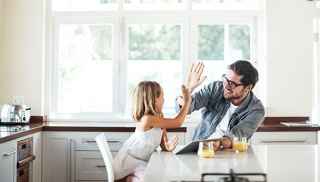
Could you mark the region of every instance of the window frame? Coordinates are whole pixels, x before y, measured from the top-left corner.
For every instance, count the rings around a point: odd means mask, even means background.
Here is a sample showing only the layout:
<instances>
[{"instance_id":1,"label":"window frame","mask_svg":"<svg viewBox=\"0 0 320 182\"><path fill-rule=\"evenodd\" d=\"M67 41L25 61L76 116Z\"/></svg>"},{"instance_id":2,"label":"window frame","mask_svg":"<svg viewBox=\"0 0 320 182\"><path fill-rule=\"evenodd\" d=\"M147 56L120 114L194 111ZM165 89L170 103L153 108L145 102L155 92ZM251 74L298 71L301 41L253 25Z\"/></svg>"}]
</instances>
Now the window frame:
<instances>
[{"instance_id":1,"label":"window frame","mask_svg":"<svg viewBox=\"0 0 320 182\"><path fill-rule=\"evenodd\" d=\"M187 9L183 10L169 11L160 11L162 10L148 11L144 10L140 11L125 10L123 4L124 0L119 0L119 9L115 11L90 11L82 12L78 11L66 12L55 12L51 10L51 0L47 0L47 17L46 26L48 30L46 34L46 60L45 66L47 71L43 73L46 77L44 85L45 92L43 106L45 115L47 115L49 120L60 121L58 120L83 121L128 121L132 120L126 103L127 71L128 35L126 31L128 23L168 23L181 24L182 31L181 58L182 84L189 69L189 65L197 59L198 49L197 51L198 42L196 28L199 23L208 23L210 24L220 22L225 25L228 22L234 24L241 22L251 23L253 32L250 45L251 60L254 60L253 64L257 66L257 57L260 57L257 45L258 17L264 16L261 11L251 10L227 11L229 10L205 10L201 11L197 10L192 10L191 4L191 0L186 0L187 5ZM114 99L112 104L113 110L111 113L91 113L69 114L56 114L57 104L57 74L57 58L58 44L57 28L59 23L64 22L69 19L72 22L89 23L107 20L107 24L114 24L113 41L114 49L113 60L113 95ZM260 94L260 88L257 89L258 94Z\"/></svg>"}]
</instances>

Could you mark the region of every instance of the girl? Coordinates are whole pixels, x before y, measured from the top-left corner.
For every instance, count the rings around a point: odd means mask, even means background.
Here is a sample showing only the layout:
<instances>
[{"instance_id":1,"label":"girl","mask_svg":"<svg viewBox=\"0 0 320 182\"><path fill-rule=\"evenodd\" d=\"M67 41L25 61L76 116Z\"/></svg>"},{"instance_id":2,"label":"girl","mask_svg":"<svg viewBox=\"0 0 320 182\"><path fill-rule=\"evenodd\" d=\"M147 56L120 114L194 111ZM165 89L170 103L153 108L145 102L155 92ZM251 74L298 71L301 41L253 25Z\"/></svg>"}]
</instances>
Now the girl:
<instances>
[{"instance_id":1,"label":"girl","mask_svg":"<svg viewBox=\"0 0 320 182\"><path fill-rule=\"evenodd\" d=\"M182 93L184 101L184 104L178 114L175 118L163 118L162 109L164 101L164 97L162 88L157 82L149 81L144 81L139 83L134 92L133 109L133 119L137 122L135 132L124 144L116 156L113 162L114 171L115 175L115 179L122 179L126 177L126 181L143 181L144 170L148 161L152 154L159 145L161 146L162 150L168 151L172 151L175 147L177 143L177 138L170 144L167 139L166 130L162 131L161 128L176 128L182 125L189 109L191 101L191 97L189 91L182 85Z\"/></svg>"}]
</instances>

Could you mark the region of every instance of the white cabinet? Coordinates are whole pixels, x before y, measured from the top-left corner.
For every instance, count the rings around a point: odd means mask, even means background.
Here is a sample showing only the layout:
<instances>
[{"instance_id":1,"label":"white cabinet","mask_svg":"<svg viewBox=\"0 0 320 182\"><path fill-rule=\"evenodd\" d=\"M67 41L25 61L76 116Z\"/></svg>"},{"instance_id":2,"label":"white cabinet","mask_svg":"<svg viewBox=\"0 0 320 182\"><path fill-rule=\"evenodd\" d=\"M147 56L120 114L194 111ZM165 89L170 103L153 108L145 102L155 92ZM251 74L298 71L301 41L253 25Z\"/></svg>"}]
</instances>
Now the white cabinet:
<instances>
[{"instance_id":1,"label":"white cabinet","mask_svg":"<svg viewBox=\"0 0 320 182\"><path fill-rule=\"evenodd\" d=\"M16 182L16 166L17 162L16 153L16 142L12 141L13 142L9 142L1 144L0 145L0 181L7 182Z\"/></svg>"},{"instance_id":2,"label":"white cabinet","mask_svg":"<svg viewBox=\"0 0 320 182\"><path fill-rule=\"evenodd\" d=\"M303 145L310 144L318 144L317 133L318 132L312 131L308 132L256 132L252 138L251 141L252 144L300 144L305 144Z\"/></svg>"},{"instance_id":3,"label":"white cabinet","mask_svg":"<svg viewBox=\"0 0 320 182\"><path fill-rule=\"evenodd\" d=\"M76 151L76 164L75 168L76 174L76 179L81 181L86 180L106 180L107 178L105 165L102 159L101 155L99 151Z\"/></svg>"},{"instance_id":4,"label":"white cabinet","mask_svg":"<svg viewBox=\"0 0 320 182\"><path fill-rule=\"evenodd\" d=\"M318 155L318 146L314 145L257 145L253 147L253 149L255 154L263 171L267 173L267 181L272 182L319 182L317 175L319 175L318 162L319 162Z\"/></svg>"},{"instance_id":5,"label":"white cabinet","mask_svg":"<svg viewBox=\"0 0 320 182\"><path fill-rule=\"evenodd\" d=\"M41 182L42 168L42 160L41 162L42 156L42 134L43 133L39 132L32 135L33 139L33 153L36 157L34 161L33 160L32 169L32 182Z\"/></svg>"},{"instance_id":6,"label":"white cabinet","mask_svg":"<svg viewBox=\"0 0 320 182\"><path fill-rule=\"evenodd\" d=\"M43 132L43 141L44 139L43 146L43 177L42 181L45 182L69 182L71 178L70 177L70 140L68 136L60 133L58 132Z\"/></svg>"},{"instance_id":7,"label":"white cabinet","mask_svg":"<svg viewBox=\"0 0 320 182\"><path fill-rule=\"evenodd\" d=\"M93 150L98 151L98 149L97 145L95 141L95 137L101 133L95 132L90 132L92 133L84 132L80 132L79 131L78 136L73 137L72 140L74 146L74 150L78 151L82 151L83 150L88 151ZM129 132L108 132L105 134L106 138L106 142L107 140L111 151L113 152L117 152L121 147L125 141L129 138L130 134Z\"/></svg>"},{"instance_id":8,"label":"white cabinet","mask_svg":"<svg viewBox=\"0 0 320 182\"><path fill-rule=\"evenodd\" d=\"M74 181L99 181L99 180L103 181L107 181L107 176L104 162L95 141L95 137L99 134L98 132L88 133L79 132L77 136L72 138L72 152L74 156L73 160L74 160L73 172L74 176ZM129 138L131 133L127 132L107 132L105 135L109 145L111 152L115 155L121 147L125 141Z\"/></svg>"},{"instance_id":9,"label":"white cabinet","mask_svg":"<svg viewBox=\"0 0 320 182\"><path fill-rule=\"evenodd\" d=\"M42 169L41 164L42 163L41 158L42 149L41 144L41 132L26 136L1 144L0 145L0 182L15 182L17 181L16 177L17 173L17 142L31 137L33 138L33 153L36 157L34 161L32 161L32 163L30 167L30 171L32 175L31 177L30 175L30 181L35 182L41 182L41 173Z\"/></svg>"},{"instance_id":10,"label":"white cabinet","mask_svg":"<svg viewBox=\"0 0 320 182\"><path fill-rule=\"evenodd\" d=\"M107 181L107 176L104 163L95 141L95 137L102 132L43 132L43 177L42 181L45 182L79 182L92 181L90 182L99 181ZM119 150L125 141L129 138L132 133L128 132L106 132L105 136L113 156ZM169 138L176 134L179 138L179 144L185 144L185 132L169 132L168 134Z\"/></svg>"}]
</instances>

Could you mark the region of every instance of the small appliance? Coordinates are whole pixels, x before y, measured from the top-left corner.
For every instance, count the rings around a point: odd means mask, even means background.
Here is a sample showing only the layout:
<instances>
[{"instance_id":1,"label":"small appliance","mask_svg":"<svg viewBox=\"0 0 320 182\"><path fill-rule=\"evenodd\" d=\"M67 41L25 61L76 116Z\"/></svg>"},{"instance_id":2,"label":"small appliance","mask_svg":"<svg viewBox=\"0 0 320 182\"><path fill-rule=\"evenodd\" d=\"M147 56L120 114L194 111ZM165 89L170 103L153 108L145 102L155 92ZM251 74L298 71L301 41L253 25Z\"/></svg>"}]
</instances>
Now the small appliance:
<instances>
[{"instance_id":1,"label":"small appliance","mask_svg":"<svg viewBox=\"0 0 320 182\"><path fill-rule=\"evenodd\" d=\"M30 120L31 113L31 109L29 106L25 105L19 105L5 104L0 107L0 123L1 125L12 124L28 124Z\"/></svg>"}]
</instances>

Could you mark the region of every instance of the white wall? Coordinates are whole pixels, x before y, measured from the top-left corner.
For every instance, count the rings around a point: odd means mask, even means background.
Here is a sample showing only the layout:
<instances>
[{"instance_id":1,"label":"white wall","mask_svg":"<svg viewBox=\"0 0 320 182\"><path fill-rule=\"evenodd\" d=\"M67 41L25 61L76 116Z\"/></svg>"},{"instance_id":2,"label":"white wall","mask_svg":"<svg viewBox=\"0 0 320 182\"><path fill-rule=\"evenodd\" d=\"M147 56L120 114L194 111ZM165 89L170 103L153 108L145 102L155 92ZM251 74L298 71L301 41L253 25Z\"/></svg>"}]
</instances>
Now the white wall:
<instances>
[{"instance_id":1,"label":"white wall","mask_svg":"<svg viewBox=\"0 0 320 182\"><path fill-rule=\"evenodd\" d=\"M41 81L43 54L42 50L43 46L43 28L44 14L42 0L3 0L2 8L3 20L3 48L2 61L0 66L1 78L1 85L3 86L0 92L0 103L12 102L12 96L24 96L24 101L32 107L32 114L41 114Z\"/></svg>"},{"instance_id":2,"label":"white wall","mask_svg":"<svg viewBox=\"0 0 320 182\"><path fill-rule=\"evenodd\" d=\"M267 51L266 55L267 65L267 84L266 88L268 112L268 116L310 116L312 109L312 92L313 94L312 78L313 48L312 19L316 10L314 5L312 2L305 0L266 0L266 12L267 22L266 26L267 30Z\"/></svg>"},{"instance_id":3,"label":"white wall","mask_svg":"<svg viewBox=\"0 0 320 182\"><path fill-rule=\"evenodd\" d=\"M266 14L267 18L266 29L267 34L266 61L267 86L266 95L268 114L270 116L310 116L312 108L312 62L312 17L315 10L312 3L306 0L266 0ZM3 12L4 16L3 20L4 52L0 66L0 74L1 78L0 83L2 87L0 93L0 103L10 102L13 96L25 96L25 102L31 105L33 114L42 114L41 105L42 101L41 96L41 83L43 60L44 20L44 9L42 0L3 0Z\"/></svg>"},{"instance_id":4,"label":"white wall","mask_svg":"<svg viewBox=\"0 0 320 182\"><path fill-rule=\"evenodd\" d=\"M3 28L3 0L0 0L0 66L1 68L2 58L2 47L3 39L2 41L3 36L3 32L2 34ZM2 90L2 85L0 81L0 89L1 91ZM1 72L0 73L0 78L3 78ZM0 91L0 93L2 92Z\"/></svg>"}]
</instances>

